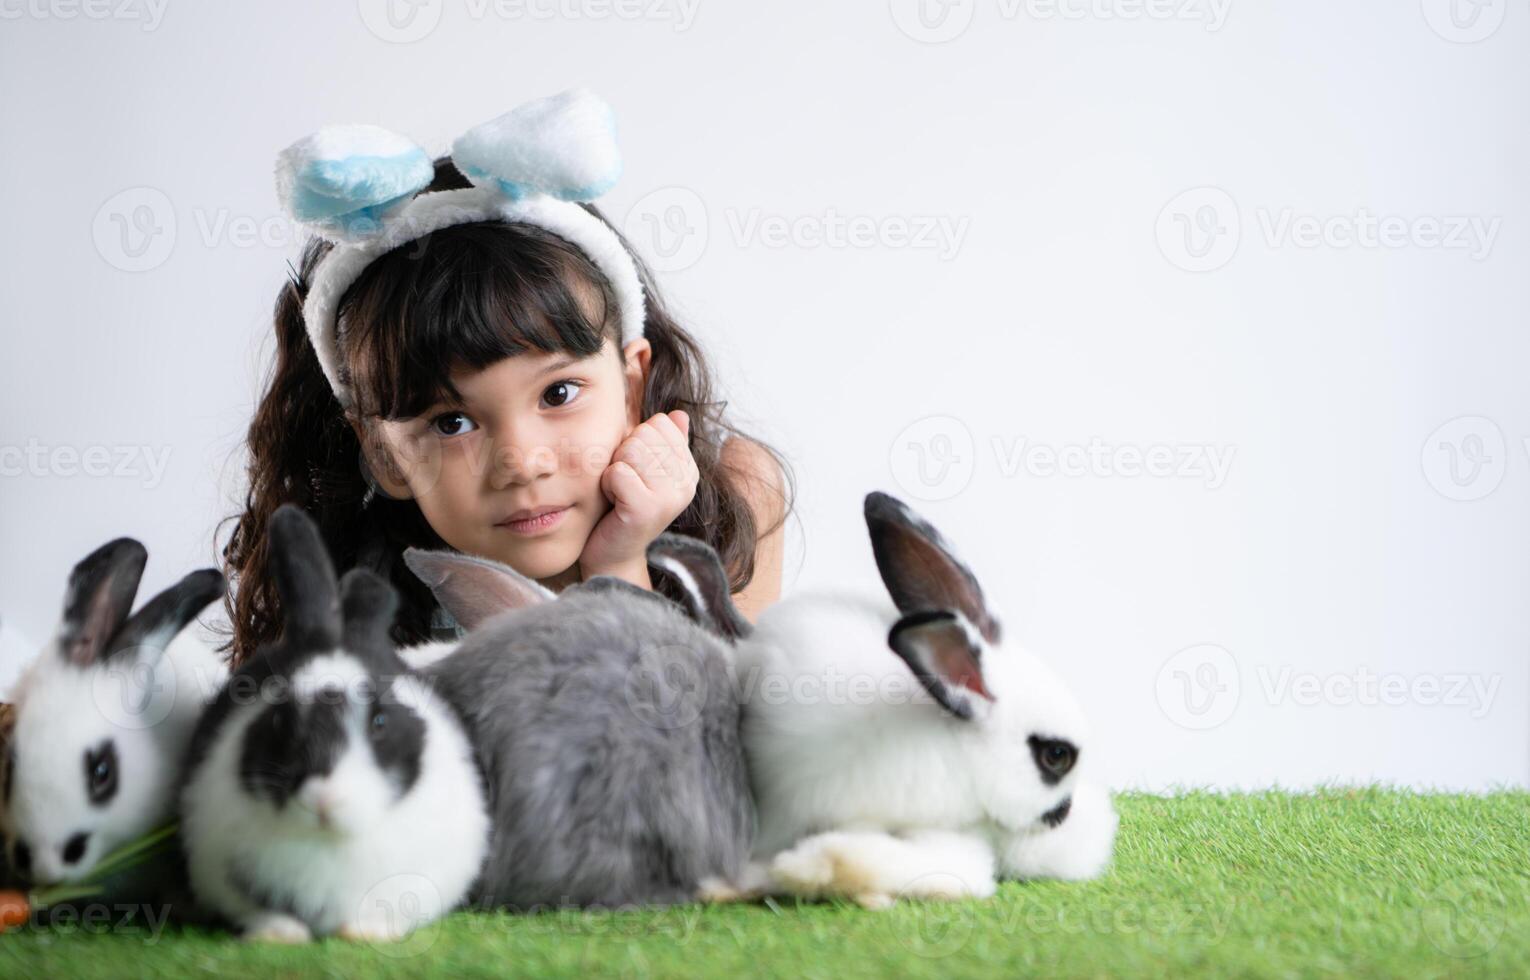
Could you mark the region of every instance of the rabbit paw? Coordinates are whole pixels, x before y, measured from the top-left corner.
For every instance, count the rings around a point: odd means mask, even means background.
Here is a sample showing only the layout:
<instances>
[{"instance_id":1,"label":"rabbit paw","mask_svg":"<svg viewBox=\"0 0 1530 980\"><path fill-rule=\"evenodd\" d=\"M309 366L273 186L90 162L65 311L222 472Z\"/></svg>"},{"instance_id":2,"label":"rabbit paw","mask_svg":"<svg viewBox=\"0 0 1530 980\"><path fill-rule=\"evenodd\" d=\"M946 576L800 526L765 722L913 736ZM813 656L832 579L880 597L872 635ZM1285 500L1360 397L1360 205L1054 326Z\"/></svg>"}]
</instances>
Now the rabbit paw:
<instances>
[{"instance_id":1,"label":"rabbit paw","mask_svg":"<svg viewBox=\"0 0 1530 980\"><path fill-rule=\"evenodd\" d=\"M769 892L771 878L768 868L757 862L748 862L735 878L707 877L698 884L697 899L702 902L717 903L747 902L757 900Z\"/></svg>"},{"instance_id":2,"label":"rabbit paw","mask_svg":"<svg viewBox=\"0 0 1530 980\"><path fill-rule=\"evenodd\" d=\"M393 925L385 918L344 923L336 931L336 936L347 941L362 942L396 942L408 933L408 928L401 929Z\"/></svg>"},{"instance_id":3,"label":"rabbit paw","mask_svg":"<svg viewBox=\"0 0 1530 980\"><path fill-rule=\"evenodd\" d=\"M879 910L890 908L896 901L893 896L884 892L867 892L853 896L853 900L862 907L869 910Z\"/></svg>"},{"instance_id":4,"label":"rabbit paw","mask_svg":"<svg viewBox=\"0 0 1530 980\"><path fill-rule=\"evenodd\" d=\"M832 896L849 898L867 908L885 908L892 904L892 898L878 880L881 876L873 855L858 845L855 835L830 832L809 838L795 847L776 856L769 867L772 878L792 893L808 897Z\"/></svg>"},{"instance_id":5,"label":"rabbit paw","mask_svg":"<svg viewBox=\"0 0 1530 980\"><path fill-rule=\"evenodd\" d=\"M241 938L247 941L272 943L299 944L310 942L313 938L307 924L289 915L273 912L265 912L253 916L245 921Z\"/></svg>"}]
</instances>

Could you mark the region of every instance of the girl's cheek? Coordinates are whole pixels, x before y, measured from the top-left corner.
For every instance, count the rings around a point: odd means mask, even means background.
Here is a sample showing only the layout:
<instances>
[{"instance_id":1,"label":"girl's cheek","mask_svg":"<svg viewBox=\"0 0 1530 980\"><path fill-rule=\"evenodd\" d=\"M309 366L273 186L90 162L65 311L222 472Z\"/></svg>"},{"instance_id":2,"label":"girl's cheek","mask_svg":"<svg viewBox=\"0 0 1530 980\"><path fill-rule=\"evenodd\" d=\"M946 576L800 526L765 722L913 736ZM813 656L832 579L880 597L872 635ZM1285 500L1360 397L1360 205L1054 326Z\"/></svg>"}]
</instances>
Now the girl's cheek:
<instances>
[{"instance_id":1,"label":"girl's cheek","mask_svg":"<svg viewBox=\"0 0 1530 980\"><path fill-rule=\"evenodd\" d=\"M449 472L459 476L477 480L487 472L493 463L494 449L492 442L479 431L440 441L440 452L443 474Z\"/></svg>"},{"instance_id":2,"label":"girl's cheek","mask_svg":"<svg viewBox=\"0 0 1530 980\"><path fill-rule=\"evenodd\" d=\"M439 439L427 434L407 433L384 422L384 446L395 471L393 476L401 480L409 489L412 495L418 497L429 493L440 478L444 461Z\"/></svg>"},{"instance_id":3,"label":"girl's cheek","mask_svg":"<svg viewBox=\"0 0 1530 980\"><path fill-rule=\"evenodd\" d=\"M448 442L443 444L440 454L441 464L431 491L442 497L450 499L460 496L479 485L478 474L482 473L483 467L476 454L470 451L471 447L455 445Z\"/></svg>"},{"instance_id":4,"label":"girl's cheek","mask_svg":"<svg viewBox=\"0 0 1530 980\"><path fill-rule=\"evenodd\" d=\"M624 423L614 428L607 418L591 418L565 432L560 456L565 475L577 481L598 484L604 472L610 464L627 431Z\"/></svg>"},{"instance_id":5,"label":"girl's cheek","mask_svg":"<svg viewBox=\"0 0 1530 980\"><path fill-rule=\"evenodd\" d=\"M598 483L612 457L613 448L601 442L587 444L571 445L564 455L564 471L566 476L580 483Z\"/></svg>"}]
</instances>

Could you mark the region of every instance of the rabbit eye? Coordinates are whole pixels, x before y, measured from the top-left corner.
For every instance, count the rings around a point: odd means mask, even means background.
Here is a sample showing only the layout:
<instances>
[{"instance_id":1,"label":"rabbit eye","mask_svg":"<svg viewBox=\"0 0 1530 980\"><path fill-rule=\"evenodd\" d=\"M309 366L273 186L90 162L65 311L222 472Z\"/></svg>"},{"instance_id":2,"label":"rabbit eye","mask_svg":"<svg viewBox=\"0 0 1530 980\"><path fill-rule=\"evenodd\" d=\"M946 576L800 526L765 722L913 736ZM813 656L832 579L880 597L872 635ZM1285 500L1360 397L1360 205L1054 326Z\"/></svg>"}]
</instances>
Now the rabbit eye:
<instances>
[{"instance_id":1,"label":"rabbit eye","mask_svg":"<svg viewBox=\"0 0 1530 980\"><path fill-rule=\"evenodd\" d=\"M1043 781L1048 784L1055 784L1075 766L1079 752L1071 742L1060 739L1047 739L1032 735L1028 740L1032 751L1034 761L1041 773Z\"/></svg>"},{"instance_id":2,"label":"rabbit eye","mask_svg":"<svg viewBox=\"0 0 1530 980\"><path fill-rule=\"evenodd\" d=\"M386 727L387 717L385 712L381 710L376 710L371 718L371 729L374 734L381 732Z\"/></svg>"},{"instance_id":3,"label":"rabbit eye","mask_svg":"<svg viewBox=\"0 0 1530 980\"><path fill-rule=\"evenodd\" d=\"M105 804L113 797L117 789L118 761L114 742L109 740L94 749L86 752L85 762L88 796L91 803L97 805Z\"/></svg>"}]
</instances>

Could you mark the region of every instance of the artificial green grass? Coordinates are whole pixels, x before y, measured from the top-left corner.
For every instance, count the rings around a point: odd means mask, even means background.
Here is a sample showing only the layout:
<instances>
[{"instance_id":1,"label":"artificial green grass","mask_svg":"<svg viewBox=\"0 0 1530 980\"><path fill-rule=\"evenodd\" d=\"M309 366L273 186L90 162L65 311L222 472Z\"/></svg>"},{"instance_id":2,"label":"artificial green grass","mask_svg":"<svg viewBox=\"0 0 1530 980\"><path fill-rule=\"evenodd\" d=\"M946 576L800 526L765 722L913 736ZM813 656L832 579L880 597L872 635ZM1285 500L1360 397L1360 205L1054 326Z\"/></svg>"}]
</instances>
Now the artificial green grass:
<instances>
[{"instance_id":1,"label":"artificial green grass","mask_svg":"<svg viewBox=\"0 0 1530 980\"><path fill-rule=\"evenodd\" d=\"M843 904L774 903L607 912L562 912L528 916L462 911L390 947L329 940L303 947L260 946L199 930L112 932L67 925L0 935L0 977L249 976L694 976L764 975L798 977L900 976L955 977L1179 975L1308 976L1319 975L1530 976L1530 792L1506 791L1474 796L1414 793L1380 788L1332 788L1313 793L1119 795L1121 825L1114 864L1104 877L1087 883L1007 883L992 901L901 905L881 912Z\"/></svg>"}]
</instances>

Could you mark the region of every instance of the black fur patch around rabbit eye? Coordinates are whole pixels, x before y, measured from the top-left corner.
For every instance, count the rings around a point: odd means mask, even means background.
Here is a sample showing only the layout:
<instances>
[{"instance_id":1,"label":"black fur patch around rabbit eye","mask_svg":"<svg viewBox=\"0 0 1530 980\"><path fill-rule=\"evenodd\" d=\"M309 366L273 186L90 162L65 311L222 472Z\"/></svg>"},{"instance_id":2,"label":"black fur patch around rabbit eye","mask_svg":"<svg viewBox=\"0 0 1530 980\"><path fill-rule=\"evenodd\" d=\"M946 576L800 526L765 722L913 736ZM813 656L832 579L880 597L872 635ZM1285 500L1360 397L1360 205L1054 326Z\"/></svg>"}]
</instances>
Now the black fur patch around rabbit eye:
<instances>
[{"instance_id":1,"label":"black fur patch around rabbit eye","mask_svg":"<svg viewBox=\"0 0 1530 980\"><path fill-rule=\"evenodd\" d=\"M1073 743L1062 739L1049 739L1034 735L1027 738L1033 757L1044 784L1055 785L1073 768L1077 761L1079 751Z\"/></svg>"},{"instance_id":2,"label":"black fur patch around rabbit eye","mask_svg":"<svg viewBox=\"0 0 1530 980\"><path fill-rule=\"evenodd\" d=\"M246 729L241 755L240 772L241 783L248 794L267 797L280 809L309 776L330 773L345 743L342 715L344 704L316 703L303 710L289 701L272 705Z\"/></svg>"},{"instance_id":3,"label":"black fur patch around rabbit eye","mask_svg":"<svg viewBox=\"0 0 1530 980\"><path fill-rule=\"evenodd\" d=\"M93 806L103 806L115 796L118 788L118 776L119 764L114 741L109 738L93 749L87 750L84 757L84 769L88 799Z\"/></svg>"},{"instance_id":4,"label":"black fur patch around rabbit eye","mask_svg":"<svg viewBox=\"0 0 1530 980\"><path fill-rule=\"evenodd\" d=\"M419 778L425 726L423 720L406 706L395 703L378 703L370 706L365 723L366 733L378 765L394 784L398 796L404 796Z\"/></svg>"},{"instance_id":5,"label":"black fur patch around rabbit eye","mask_svg":"<svg viewBox=\"0 0 1530 980\"><path fill-rule=\"evenodd\" d=\"M294 750L294 741L296 737L297 709L290 703L283 702L270 706L248 726L244 734L240 762L240 781L244 790L252 796L269 798L277 807L283 806L296 787L293 779L297 767Z\"/></svg>"}]
</instances>

